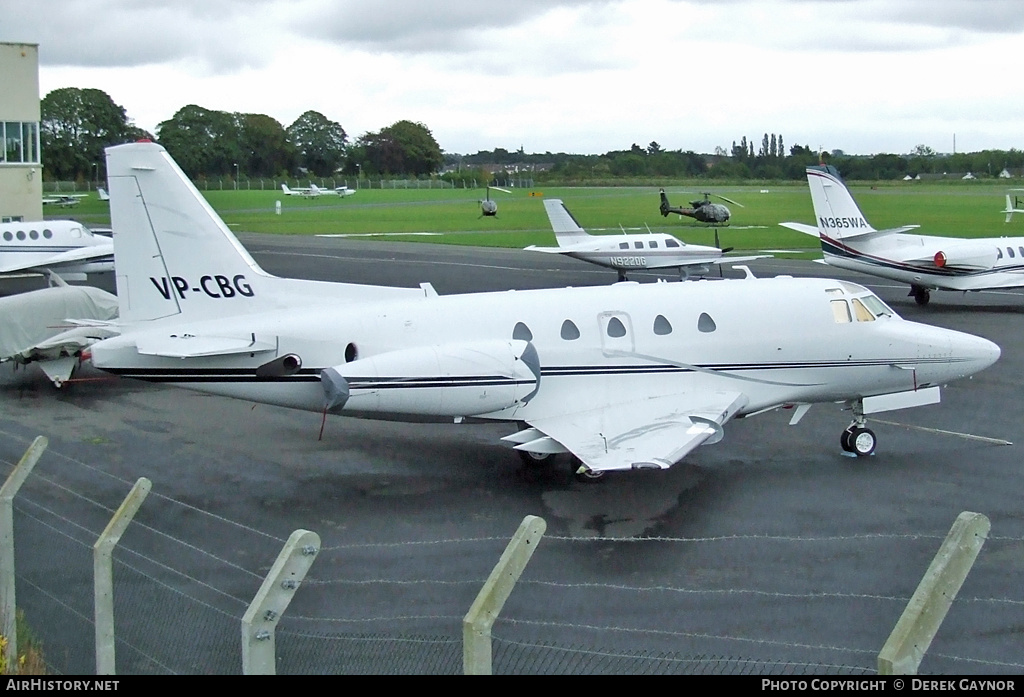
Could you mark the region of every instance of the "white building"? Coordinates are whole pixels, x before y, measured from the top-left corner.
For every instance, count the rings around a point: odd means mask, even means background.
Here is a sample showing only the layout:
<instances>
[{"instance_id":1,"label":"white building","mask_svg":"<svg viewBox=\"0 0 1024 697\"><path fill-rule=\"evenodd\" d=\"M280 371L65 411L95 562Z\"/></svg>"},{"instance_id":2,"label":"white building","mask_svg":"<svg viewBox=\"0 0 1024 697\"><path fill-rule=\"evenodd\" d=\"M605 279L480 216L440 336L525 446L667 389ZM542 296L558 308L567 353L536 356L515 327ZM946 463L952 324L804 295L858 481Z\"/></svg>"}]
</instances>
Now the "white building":
<instances>
[{"instance_id":1,"label":"white building","mask_svg":"<svg viewBox=\"0 0 1024 697\"><path fill-rule=\"evenodd\" d=\"M38 66L38 44L0 42L0 145L0 222L42 220L42 177L40 153L40 108Z\"/></svg>"}]
</instances>

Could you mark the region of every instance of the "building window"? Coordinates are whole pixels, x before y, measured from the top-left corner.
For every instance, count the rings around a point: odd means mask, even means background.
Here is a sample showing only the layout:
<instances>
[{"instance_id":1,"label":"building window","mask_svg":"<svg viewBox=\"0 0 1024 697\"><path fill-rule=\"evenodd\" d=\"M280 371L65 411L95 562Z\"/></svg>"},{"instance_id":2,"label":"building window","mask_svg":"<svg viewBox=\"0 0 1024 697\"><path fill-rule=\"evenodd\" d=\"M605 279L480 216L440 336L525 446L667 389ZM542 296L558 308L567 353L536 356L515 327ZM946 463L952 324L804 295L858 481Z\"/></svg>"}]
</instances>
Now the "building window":
<instances>
[{"instance_id":1,"label":"building window","mask_svg":"<svg viewBox=\"0 0 1024 697\"><path fill-rule=\"evenodd\" d=\"M8 122L0 122L0 139L3 143L3 148L0 152L0 163L13 164L39 164L39 127L37 122L6 121Z\"/></svg>"}]
</instances>

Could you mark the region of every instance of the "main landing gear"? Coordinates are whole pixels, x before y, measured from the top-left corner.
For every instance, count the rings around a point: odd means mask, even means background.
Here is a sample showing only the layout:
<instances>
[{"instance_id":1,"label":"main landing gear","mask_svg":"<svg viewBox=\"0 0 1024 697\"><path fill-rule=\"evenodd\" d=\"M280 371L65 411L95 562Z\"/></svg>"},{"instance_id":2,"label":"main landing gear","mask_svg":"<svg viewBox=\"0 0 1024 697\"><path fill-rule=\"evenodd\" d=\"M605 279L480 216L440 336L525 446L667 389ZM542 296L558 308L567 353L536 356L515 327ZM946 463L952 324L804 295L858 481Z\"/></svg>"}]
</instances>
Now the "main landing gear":
<instances>
[{"instance_id":1,"label":"main landing gear","mask_svg":"<svg viewBox=\"0 0 1024 697\"><path fill-rule=\"evenodd\" d=\"M869 456L874 452L877 442L874 432L866 426L866 421L864 417L862 403L858 401L853 404L854 420L842 433L840 439L840 444L843 450L859 457Z\"/></svg>"},{"instance_id":2,"label":"main landing gear","mask_svg":"<svg viewBox=\"0 0 1024 697\"><path fill-rule=\"evenodd\" d=\"M930 299L930 290L925 287L917 285L911 285L910 291L908 295L913 297L918 305L923 306L927 305Z\"/></svg>"},{"instance_id":3,"label":"main landing gear","mask_svg":"<svg viewBox=\"0 0 1024 697\"><path fill-rule=\"evenodd\" d=\"M569 464L576 481L583 483L595 483L603 480L607 473L603 471L595 471L582 466L582 462L576 456L571 456ZM521 450L517 450L520 459L527 468L533 468L542 465L546 465L555 461L556 454L546 453L537 453Z\"/></svg>"}]
</instances>

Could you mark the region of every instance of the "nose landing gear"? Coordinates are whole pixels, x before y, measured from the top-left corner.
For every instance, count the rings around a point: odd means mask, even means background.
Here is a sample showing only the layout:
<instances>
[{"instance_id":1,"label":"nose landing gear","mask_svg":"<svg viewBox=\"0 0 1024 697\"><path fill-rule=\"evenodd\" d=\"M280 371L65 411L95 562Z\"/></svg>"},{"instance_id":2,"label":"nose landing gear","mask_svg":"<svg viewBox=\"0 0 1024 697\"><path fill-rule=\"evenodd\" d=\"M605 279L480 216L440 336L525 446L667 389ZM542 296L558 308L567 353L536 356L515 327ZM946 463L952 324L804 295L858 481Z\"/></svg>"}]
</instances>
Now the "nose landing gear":
<instances>
[{"instance_id":1,"label":"nose landing gear","mask_svg":"<svg viewBox=\"0 0 1024 697\"><path fill-rule=\"evenodd\" d=\"M869 456L874 452L877 440L873 431L866 426L866 420L863 414L863 407L862 402L858 401L853 404L854 420L842 433L840 439L840 444L843 450L859 457Z\"/></svg>"}]
</instances>

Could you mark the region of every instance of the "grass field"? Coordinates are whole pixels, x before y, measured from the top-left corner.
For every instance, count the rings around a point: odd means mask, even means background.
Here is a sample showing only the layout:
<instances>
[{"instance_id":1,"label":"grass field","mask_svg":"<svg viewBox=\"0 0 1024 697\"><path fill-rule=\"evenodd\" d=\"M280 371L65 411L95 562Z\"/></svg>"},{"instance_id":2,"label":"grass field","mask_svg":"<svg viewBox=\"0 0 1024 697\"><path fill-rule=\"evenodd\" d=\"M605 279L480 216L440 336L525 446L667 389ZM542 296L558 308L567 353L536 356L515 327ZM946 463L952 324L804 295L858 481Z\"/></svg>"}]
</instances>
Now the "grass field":
<instances>
[{"instance_id":1,"label":"grass field","mask_svg":"<svg viewBox=\"0 0 1024 697\"><path fill-rule=\"evenodd\" d=\"M309 199L282 196L278 191L209 191L203 193L232 230L276 234L342 234L392 240L481 246L520 247L555 244L542 203L543 198L562 198L581 225L593 233L619 234L621 229L669 232L690 243L713 244L715 230L686 218L660 216L658 190L651 187L567 188L538 188L504 193L491 191L499 206L497 217L481 217L478 202L484 190L434 189L363 190L347 198L322 197ZM871 224L879 229L907 224L920 224L920 233L962 237L991 237L1023 234L1024 218L1004 224L1006 183L956 182L944 183L888 182L875 185L852 183L851 190ZM729 226L719 230L722 245L740 250L817 248L811 238L778 226L783 221L814 223L807 183L760 186L730 186L712 189L744 205L729 205L733 215ZM108 205L90 197L73 210L45 211L51 217L76 217L95 226L109 223ZM703 183L690 188L666 187L671 202L679 207L698 197ZM282 215L275 214L275 202L281 201Z\"/></svg>"}]
</instances>

